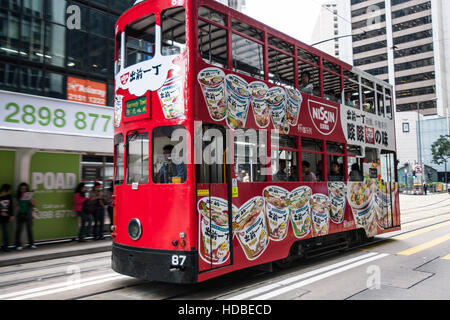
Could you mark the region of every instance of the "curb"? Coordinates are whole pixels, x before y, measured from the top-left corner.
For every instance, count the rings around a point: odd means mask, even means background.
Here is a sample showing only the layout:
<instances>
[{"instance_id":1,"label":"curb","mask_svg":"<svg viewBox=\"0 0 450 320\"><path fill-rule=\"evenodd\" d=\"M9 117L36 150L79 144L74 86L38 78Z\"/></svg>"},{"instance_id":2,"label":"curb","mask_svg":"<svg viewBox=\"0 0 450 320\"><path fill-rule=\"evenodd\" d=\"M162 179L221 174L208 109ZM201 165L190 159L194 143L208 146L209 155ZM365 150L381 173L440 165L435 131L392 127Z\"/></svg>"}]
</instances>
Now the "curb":
<instances>
[{"instance_id":1,"label":"curb","mask_svg":"<svg viewBox=\"0 0 450 320\"><path fill-rule=\"evenodd\" d=\"M0 267L12 266L13 265L37 262L55 259L71 257L81 255L97 253L106 252L112 250L112 243L107 245L101 246L88 248L82 249L84 248L79 248L72 250L69 249L65 251L52 252L40 254L36 251L37 254L29 256L13 258L11 259L0 260Z\"/></svg>"}]
</instances>

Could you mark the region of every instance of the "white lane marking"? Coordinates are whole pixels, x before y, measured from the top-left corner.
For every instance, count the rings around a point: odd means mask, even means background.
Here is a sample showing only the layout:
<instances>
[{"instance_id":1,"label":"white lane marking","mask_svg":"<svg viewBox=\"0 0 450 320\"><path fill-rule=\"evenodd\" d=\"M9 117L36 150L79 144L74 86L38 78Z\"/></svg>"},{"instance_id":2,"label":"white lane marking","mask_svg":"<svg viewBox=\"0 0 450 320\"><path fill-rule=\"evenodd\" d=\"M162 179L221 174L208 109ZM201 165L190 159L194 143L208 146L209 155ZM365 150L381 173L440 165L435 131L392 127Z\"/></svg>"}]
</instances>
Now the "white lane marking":
<instances>
[{"instance_id":1,"label":"white lane marking","mask_svg":"<svg viewBox=\"0 0 450 320\"><path fill-rule=\"evenodd\" d=\"M13 298L9 299L10 300L22 300L45 296L47 295L59 293L66 291L76 290L80 289L84 287L95 285L111 281L128 278L128 277L121 275L117 275L112 277L98 280L94 281L86 282L82 284L78 284L60 288L35 293L21 296L17 296Z\"/></svg>"},{"instance_id":2,"label":"white lane marking","mask_svg":"<svg viewBox=\"0 0 450 320\"><path fill-rule=\"evenodd\" d=\"M376 260L383 258L390 254L379 254L379 255L357 262L323 274L314 277L279 289L253 298L250 300L267 300L280 295L307 285L324 279L343 272L357 267Z\"/></svg>"},{"instance_id":3,"label":"white lane marking","mask_svg":"<svg viewBox=\"0 0 450 320\"><path fill-rule=\"evenodd\" d=\"M338 268L348 264L350 264L360 260L372 257L379 253L369 253L364 255L363 255L337 263L324 267L296 276L283 280L279 281L275 283L240 294L226 299L227 300L240 300L248 298L252 296L272 290L282 286L283 285L287 285L294 282L301 280L308 277L314 276L321 273Z\"/></svg>"},{"instance_id":4,"label":"white lane marking","mask_svg":"<svg viewBox=\"0 0 450 320\"><path fill-rule=\"evenodd\" d=\"M46 286L29 289L21 291L8 293L9 294L0 295L0 300L5 299L11 298L12 297L25 295L32 294L38 292L55 289L57 288L66 287L74 283L67 281L63 281L65 282L61 282ZM84 283L117 276L119 275L116 273L109 273L101 276L92 277L80 280L80 282L76 284L78 285L78 286L83 284Z\"/></svg>"}]
</instances>

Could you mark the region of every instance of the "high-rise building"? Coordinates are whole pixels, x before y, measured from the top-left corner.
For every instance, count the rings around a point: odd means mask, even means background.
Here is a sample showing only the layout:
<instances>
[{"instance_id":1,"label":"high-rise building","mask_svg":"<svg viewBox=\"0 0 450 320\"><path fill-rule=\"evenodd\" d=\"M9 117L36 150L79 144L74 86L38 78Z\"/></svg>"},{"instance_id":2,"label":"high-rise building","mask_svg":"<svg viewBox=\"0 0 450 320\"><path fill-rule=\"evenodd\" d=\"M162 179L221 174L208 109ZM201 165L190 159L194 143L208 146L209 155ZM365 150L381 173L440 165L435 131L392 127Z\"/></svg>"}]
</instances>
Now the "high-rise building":
<instances>
[{"instance_id":1,"label":"high-rise building","mask_svg":"<svg viewBox=\"0 0 450 320\"><path fill-rule=\"evenodd\" d=\"M322 4L322 6L315 27L313 30L310 43L318 49L344 61L351 64L353 59L352 54L352 40L347 36L351 34L351 29L349 25L349 21L344 18L347 12L349 12L350 6L346 0L331 0Z\"/></svg>"},{"instance_id":2,"label":"high-rise building","mask_svg":"<svg viewBox=\"0 0 450 320\"><path fill-rule=\"evenodd\" d=\"M63 238L76 234L78 219L72 215L73 193L76 182L85 181L89 186L94 181L109 182L113 175L113 124L114 88L114 51L115 24L119 16L134 4L133 0L3 0L0 3L0 168L0 184L7 183L14 187L23 182L28 183L35 193L35 199L40 213L39 220L34 227L36 240Z\"/></svg>"},{"instance_id":3,"label":"high-rise building","mask_svg":"<svg viewBox=\"0 0 450 320\"><path fill-rule=\"evenodd\" d=\"M350 10L353 39L353 64L358 67L394 85L396 94L396 125L399 163L425 163L431 152L428 146L423 146L423 141L439 138L429 136L431 131L419 130L427 125L423 122L440 119L440 124L447 123L445 132L450 133L449 103L450 83L450 23L447 16L450 11L450 1L438 0L347 0L352 5ZM431 162L426 164L435 167Z\"/></svg>"}]
</instances>

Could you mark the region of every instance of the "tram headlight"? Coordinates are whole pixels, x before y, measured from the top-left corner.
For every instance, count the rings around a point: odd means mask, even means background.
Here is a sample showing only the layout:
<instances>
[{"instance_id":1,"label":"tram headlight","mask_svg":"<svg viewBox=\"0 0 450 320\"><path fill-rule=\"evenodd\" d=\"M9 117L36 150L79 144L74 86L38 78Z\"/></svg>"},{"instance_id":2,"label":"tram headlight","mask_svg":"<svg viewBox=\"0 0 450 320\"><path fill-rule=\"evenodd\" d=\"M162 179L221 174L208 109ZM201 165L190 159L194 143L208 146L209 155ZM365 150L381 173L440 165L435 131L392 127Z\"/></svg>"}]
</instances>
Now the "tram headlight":
<instances>
[{"instance_id":1,"label":"tram headlight","mask_svg":"<svg viewBox=\"0 0 450 320\"><path fill-rule=\"evenodd\" d=\"M137 219L132 219L129 223L128 228L128 232L131 239L135 241L139 240L142 234L142 226L139 220Z\"/></svg>"}]
</instances>

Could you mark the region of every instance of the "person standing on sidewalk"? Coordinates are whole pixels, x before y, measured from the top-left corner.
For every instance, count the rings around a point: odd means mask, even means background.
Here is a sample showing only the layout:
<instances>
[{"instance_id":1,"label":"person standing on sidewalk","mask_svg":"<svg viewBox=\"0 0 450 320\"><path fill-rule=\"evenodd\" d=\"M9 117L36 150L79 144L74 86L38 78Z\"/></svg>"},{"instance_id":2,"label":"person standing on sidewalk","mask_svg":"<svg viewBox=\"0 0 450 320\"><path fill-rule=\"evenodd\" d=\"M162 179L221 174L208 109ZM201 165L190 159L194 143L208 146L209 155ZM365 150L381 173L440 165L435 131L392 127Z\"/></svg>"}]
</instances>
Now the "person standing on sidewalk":
<instances>
[{"instance_id":1,"label":"person standing on sidewalk","mask_svg":"<svg viewBox=\"0 0 450 320\"><path fill-rule=\"evenodd\" d=\"M9 231L8 229L10 221L11 223L14 219L13 208L13 198L11 194L11 186L8 184L3 184L0 190L0 222L3 234L3 244L2 248L4 252L9 252Z\"/></svg>"},{"instance_id":2,"label":"person standing on sidewalk","mask_svg":"<svg viewBox=\"0 0 450 320\"><path fill-rule=\"evenodd\" d=\"M104 221L105 201L103 193L101 189L102 188L100 183L96 182L89 196L89 201L93 202L95 207L94 214L94 240L101 240L105 239L103 235L104 227Z\"/></svg>"},{"instance_id":3,"label":"person standing on sidewalk","mask_svg":"<svg viewBox=\"0 0 450 320\"><path fill-rule=\"evenodd\" d=\"M428 188L426 182L424 182L423 186L424 194L427 195L427 190Z\"/></svg>"},{"instance_id":4,"label":"person standing on sidewalk","mask_svg":"<svg viewBox=\"0 0 450 320\"><path fill-rule=\"evenodd\" d=\"M74 198L74 210L77 214L79 218L80 222L80 226L78 238L78 242L85 242L85 239L87 232L91 227L92 220L92 216L87 212L86 207L88 200L86 196L86 192L87 190L84 183L79 183L75 191Z\"/></svg>"},{"instance_id":5,"label":"person standing on sidewalk","mask_svg":"<svg viewBox=\"0 0 450 320\"><path fill-rule=\"evenodd\" d=\"M114 191L113 192L113 187L109 187L111 188L107 188L105 192L105 205L106 205L111 227L113 226L113 208L112 204L113 202L112 198Z\"/></svg>"},{"instance_id":6,"label":"person standing on sidewalk","mask_svg":"<svg viewBox=\"0 0 450 320\"><path fill-rule=\"evenodd\" d=\"M32 249L37 249L34 243L32 227L33 221L33 216L32 212L35 205L32 192L30 192L28 184L24 183L21 183L18 188L16 198L17 196L17 206L18 210L17 217L17 221L15 237L15 242L16 250L20 251L23 249L21 241L21 237L23 226L26 225L27 232L28 236L29 246Z\"/></svg>"}]
</instances>

